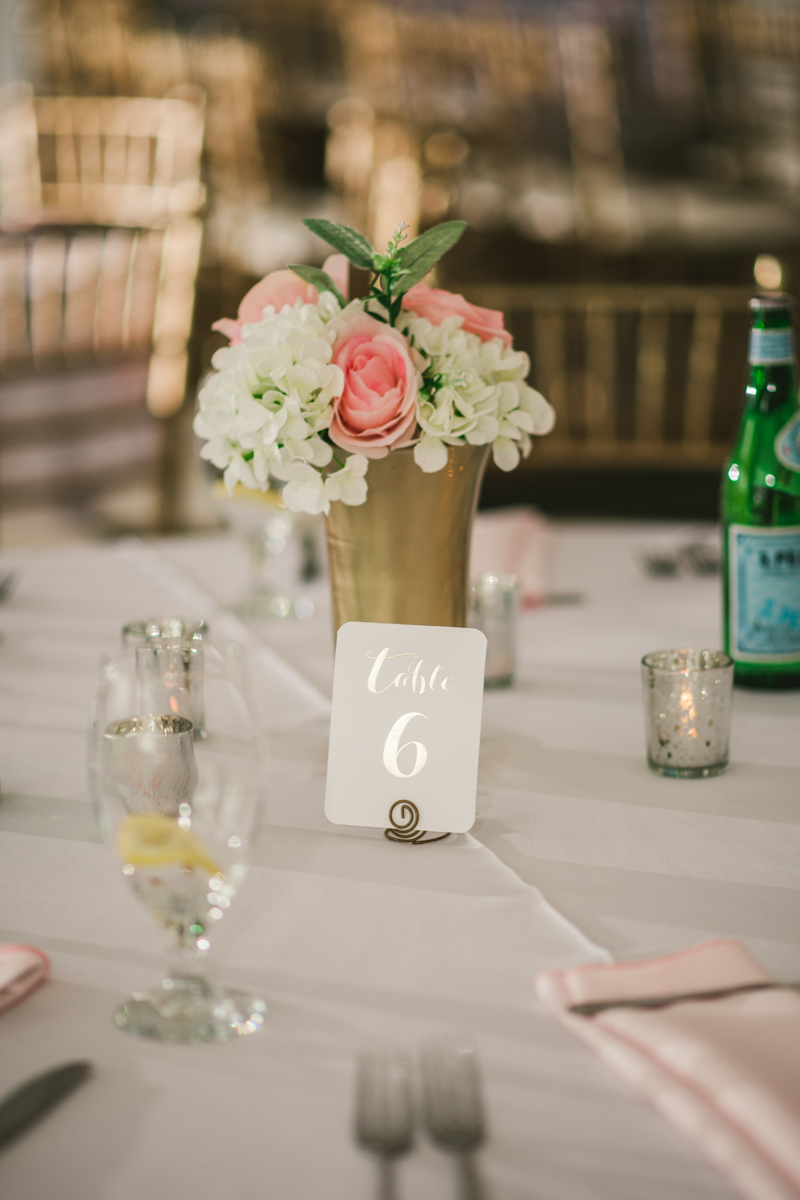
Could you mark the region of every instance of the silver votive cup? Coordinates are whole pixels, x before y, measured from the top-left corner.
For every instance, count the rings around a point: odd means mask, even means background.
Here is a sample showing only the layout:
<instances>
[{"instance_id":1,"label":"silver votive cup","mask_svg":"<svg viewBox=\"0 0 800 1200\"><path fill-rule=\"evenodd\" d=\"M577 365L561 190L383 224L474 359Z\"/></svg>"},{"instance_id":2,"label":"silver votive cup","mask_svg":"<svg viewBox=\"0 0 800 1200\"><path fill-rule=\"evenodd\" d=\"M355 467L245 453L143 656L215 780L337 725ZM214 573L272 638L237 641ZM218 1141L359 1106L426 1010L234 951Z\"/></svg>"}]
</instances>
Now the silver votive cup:
<instances>
[{"instance_id":1,"label":"silver votive cup","mask_svg":"<svg viewBox=\"0 0 800 1200\"><path fill-rule=\"evenodd\" d=\"M185 718L192 723L195 739L205 737L204 688L204 649L202 641L176 638L151 642L136 649L137 671L140 683L141 707L143 713L164 713Z\"/></svg>"},{"instance_id":2,"label":"silver votive cup","mask_svg":"<svg viewBox=\"0 0 800 1200\"><path fill-rule=\"evenodd\" d=\"M119 802L127 813L146 813L177 817L182 805L191 804L197 781L191 722L184 718L167 715L147 715L114 722L104 730L101 769L101 785L109 794L109 799Z\"/></svg>"},{"instance_id":3,"label":"silver votive cup","mask_svg":"<svg viewBox=\"0 0 800 1200\"><path fill-rule=\"evenodd\" d=\"M200 642L208 633L208 624L200 617L156 616L128 623L122 627L122 642L127 649L135 649L163 639L181 639Z\"/></svg>"},{"instance_id":4,"label":"silver votive cup","mask_svg":"<svg viewBox=\"0 0 800 1200\"><path fill-rule=\"evenodd\" d=\"M474 579L470 589L469 622L470 626L481 630L487 638L487 646L485 672L485 687L503 687L513 684L516 668L517 630L519 606L519 581L516 575L497 573L485 573Z\"/></svg>"},{"instance_id":5,"label":"silver votive cup","mask_svg":"<svg viewBox=\"0 0 800 1200\"><path fill-rule=\"evenodd\" d=\"M691 778L714 776L725 770L728 764L730 721L734 663L724 652L687 648L655 652L644 656L641 666L648 764L653 771L670 777Z\"/></svg>"}]
</instances>

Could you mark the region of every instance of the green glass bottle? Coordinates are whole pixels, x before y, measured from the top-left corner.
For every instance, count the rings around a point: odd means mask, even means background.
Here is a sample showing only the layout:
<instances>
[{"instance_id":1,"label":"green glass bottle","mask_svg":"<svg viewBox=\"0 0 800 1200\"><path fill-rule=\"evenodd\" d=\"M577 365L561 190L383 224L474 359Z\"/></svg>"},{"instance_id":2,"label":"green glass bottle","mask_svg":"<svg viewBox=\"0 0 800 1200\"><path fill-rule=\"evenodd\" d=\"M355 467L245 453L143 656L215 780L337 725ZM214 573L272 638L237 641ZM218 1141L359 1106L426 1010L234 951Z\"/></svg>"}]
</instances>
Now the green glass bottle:
<instances>
[{"instance_id":1,"label":"green glass bottle","mask_svg":"<svg viewBox=\"0 0 800 1200\"><path fill-rule=\"evenodd\" d=\"M724 646L735 662L735 683L760 688L800 687L800 433L793 321L794 301L787 295L756 296L750 303L749 375L740 427L723 476L721 504L723 534Z\"/></svg>"}]
</instances>

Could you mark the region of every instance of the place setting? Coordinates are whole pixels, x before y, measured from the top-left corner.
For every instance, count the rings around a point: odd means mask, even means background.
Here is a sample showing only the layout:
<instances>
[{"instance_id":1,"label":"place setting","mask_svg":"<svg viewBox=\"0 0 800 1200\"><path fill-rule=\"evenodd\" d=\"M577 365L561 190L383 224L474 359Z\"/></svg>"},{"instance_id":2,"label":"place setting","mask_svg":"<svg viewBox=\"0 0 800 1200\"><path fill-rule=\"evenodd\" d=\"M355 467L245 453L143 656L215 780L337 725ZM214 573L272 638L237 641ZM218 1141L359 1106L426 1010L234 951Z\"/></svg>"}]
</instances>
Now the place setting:
<instances>
[{"instance_id":1,"label":"place setting","mask_svg":"<svg viewBox=\"0 0 800 1200\"><path fill-rule=\"evenodd\" d=\"M530 1200L800 1200L800 747L800 434L791 269L765 250L737 284L621 282L624 261L655 272L639 188L625 182L610 35L597 17L538 26L531 15L457 13L474 38L504 34L475 76L475 100L496 57L513 59L510 21L543 63L553 29L575 187L569 206L555 159L499 165L508 147L484 144L495 111L462 98L432 125L384 111L355 87L326 103L323 142L297 125L244 130L278 100L245 95L245 80L267 78L246 5L233 23L137 15L118 27L131 78L167 34L188 75L158 95L91 97L15 84L0 103L0 148L25 145L40 179L25 222L0 188L0 277L2 330L30 343L30 380L2 359L0 502L49 495L79 516L39 546L39 517L0 525L33 542L0 553L0 1191L11 1199L126 1200L143 1195ZM369 5L348 22L331 10L348 67L372 54L387 78L422 17ZM508 223L536 234L567 271L569 245L595 257L576 281L530 282L532 264L515 241L503 286L480 282L487 263L503 255ZM316 144L327 191L269 188L253 163L311 155ZM88 190L46 181L50 137L58 171L102 158L103 208L84 212ZM69 4L42 21L80 61L82 29ZM251 148L234 200L219 139ZM108 179L148 143L152 183ZM678 23L653 52L653 80L680 74L662 46L679 41ZM76 417L63 472L45 448ZM223 52L232 108L208 63ZM65 380L63 402L46 390L50 369Z\"/></svg>"}]
</instances>

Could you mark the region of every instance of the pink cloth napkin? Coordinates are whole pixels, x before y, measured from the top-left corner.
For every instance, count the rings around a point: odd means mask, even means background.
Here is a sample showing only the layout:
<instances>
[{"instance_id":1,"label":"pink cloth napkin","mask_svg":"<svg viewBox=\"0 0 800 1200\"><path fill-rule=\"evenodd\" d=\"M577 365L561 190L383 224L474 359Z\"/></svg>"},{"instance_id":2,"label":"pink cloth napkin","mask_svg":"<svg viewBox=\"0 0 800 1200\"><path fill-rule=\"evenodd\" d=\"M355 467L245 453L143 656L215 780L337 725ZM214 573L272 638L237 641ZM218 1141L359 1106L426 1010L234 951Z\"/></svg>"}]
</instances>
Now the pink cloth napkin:
<instances>
[{"instance_id":1,"label":"pink cloth napkin","mask_svg":"<svg viewBox=\"0 0 800 1200\"><path fill-rule=\"evenodd\" d=\"M549 580L553 541L549 525L541 515L531 508L518 507L486 511L476 515L473 531L470 570L470 577L474 578L487 572L516 574L520 580L520 593L523 606L533 607L542 602L549 589Z\"/></svg>"},{"instance_id":2,"label":"pink cloth napkin","mask_svg":"<svg viewBox=\"0 0 800 1200\"><path fill-rule=\"evenodd\" d=\"M680 1129L697 1142L713 1163L723 1170L744 1195L755 1200L800 1200L800 994L789 990L769 989L709 1000L679 1002L656 1010L616 1008L588 1017L568 1012L569 1005L593 1001L670 995L768 981L770 977L739 942L722 938L667 957L629 964L593 964L578 968L540 972L536 980L537 995L567 1028L580 1037L641 1092Z\"/></svg>"},{"instance_id":3,"label":"pink cloth napkin","mask_svg":"<svg viewBox=\"0 0 800 1200\"><path fill-rule=\"evenodd\" d=\"M25 998L46 979L49 969L49 961L46 955L37 949L26 945L2 944L0 948L0 1013Z\"/></svg>"}]
</instances>

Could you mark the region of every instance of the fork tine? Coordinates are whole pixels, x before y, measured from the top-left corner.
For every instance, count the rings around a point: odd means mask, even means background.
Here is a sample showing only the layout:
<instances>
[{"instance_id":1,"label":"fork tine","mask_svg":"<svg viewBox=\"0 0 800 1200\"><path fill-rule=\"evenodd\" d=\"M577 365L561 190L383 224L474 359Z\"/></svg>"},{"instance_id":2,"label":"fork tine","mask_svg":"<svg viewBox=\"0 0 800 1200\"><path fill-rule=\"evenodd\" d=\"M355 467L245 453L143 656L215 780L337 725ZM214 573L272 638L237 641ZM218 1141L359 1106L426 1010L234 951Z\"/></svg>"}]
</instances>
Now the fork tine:
<instances>
[{"instance_id":1,"label":"fork tine","mask_svg":"<svg viewBox=\"0 0 800 1200\"><path fill-rule=\"evenodd\" d=\"M413 1119L410 1080L410 1064L405 1056L390 1051L361 1055L357 1066L355 1133L357 1141L366 1149L379 1155L394 1156L407 1152L413 1144Z\"/></svg>"},{"instance_id":2,"label":"fork tine","mask_svg":"<svg viewBox=\"0 0 800 1200\"><path fill-rule=\"evenodd\" d=\"M426 1128L434 1143L454 1156L461 1200L486 1200L474 1153L485 1140L486 1133L476 1053L471 1046L455 1043L435 1043L424 1048L421 1057L423 1106Z\"/></svg>"},{"instance_id":3,"label":"fork tine","mask_svg":"<svg viewBox=\"0 0 800 1200\"><path fill-rule=\"evenodd\" d=\"M485 1124L481 1099L480 1082L475 1052L471 1047L454 1044L439 1043L425 1047L422 1054L423 1099L426 1124L431 1136L440 1146L458 1151L467 1151L477 1148L485 1139Z\"/></svg>"},{"instance_id":4,"label":"fork tine","mask_svg":"<svg viewBox=\"0 0 800 1200\"><path fill-rule=\"evenodd\" d=\"M719 551L712 545L702 542L692 542L687 544L680 549L679 554L680 559L684 562L691 573L699 576L717 574L720 568L720 558Z\"/></svg>"},{"instance_id":5,"label":"fork tine","mask_svg":"<svg viewBox=\"0 0 800 1200\"><path fill-rule=\"evenodd\" d=\"M674 555L664 551L642 551L639 555L639 563L646 574L655 577L675 576L678 572L679 564L677 559Z\"/></svg>"}]
</instances>

